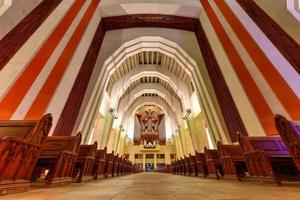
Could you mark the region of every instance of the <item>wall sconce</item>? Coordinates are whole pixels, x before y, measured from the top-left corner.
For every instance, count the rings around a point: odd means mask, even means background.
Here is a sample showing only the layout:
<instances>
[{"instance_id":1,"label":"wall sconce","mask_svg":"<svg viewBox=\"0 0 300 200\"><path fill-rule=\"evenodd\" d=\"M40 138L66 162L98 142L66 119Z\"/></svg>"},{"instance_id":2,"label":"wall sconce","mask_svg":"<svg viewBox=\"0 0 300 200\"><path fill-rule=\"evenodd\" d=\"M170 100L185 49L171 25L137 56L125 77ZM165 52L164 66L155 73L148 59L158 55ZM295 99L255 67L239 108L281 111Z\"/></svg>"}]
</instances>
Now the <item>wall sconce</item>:
<instances>
[{"instance_id":1,"label":"wall sconce","mask_svg":"<svg viewBox=\"0 0 300 200\"><path fill-rule=\"evenodd\" d=\"M116 111L115 113L115 111L112 107L109 111L111 115L113 118L114 119L118 119L118 115Z\"/></svg>"},{"instance_id":2,"label":"wall sconce","mask_svg":"<svg viewBox=\"0 0 300 200\"><path fill-rule=\"evenodd\" d=\"M187 119L191 112L190 108L189 110L188 108L183 115L183 118L184 120Z\"/></svg>"}]
</instances>

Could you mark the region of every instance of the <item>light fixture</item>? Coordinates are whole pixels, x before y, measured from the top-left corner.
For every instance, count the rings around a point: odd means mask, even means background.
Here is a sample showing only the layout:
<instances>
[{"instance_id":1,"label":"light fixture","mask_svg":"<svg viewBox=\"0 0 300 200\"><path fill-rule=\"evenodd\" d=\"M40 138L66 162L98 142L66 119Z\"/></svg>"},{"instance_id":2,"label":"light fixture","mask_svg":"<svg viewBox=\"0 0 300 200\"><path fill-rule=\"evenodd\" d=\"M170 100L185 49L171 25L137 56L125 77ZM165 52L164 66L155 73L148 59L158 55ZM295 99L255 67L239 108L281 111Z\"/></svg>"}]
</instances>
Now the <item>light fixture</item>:
<instances>
[{"instance_id":1,"label":"light fixture","mask_svg":"<svg viewBox=\"0 0 300 200\"><path fill-rule=\"evenodd\" d=\"M114 119L118 119L117 111L116 113L115 110L112 108L111 107L109 111L113 118Z\"/></svg>"},{"instance_id":2,"label":"light fixture","mask_svg":"<svg viewBox=\"0 0 300 200\"><path fill-rule=\"evenodd\" d=\"M187 119L191 112L190 108L189 110L188 108L183 115L183 119Z\"/></svg>"}]
</instances>

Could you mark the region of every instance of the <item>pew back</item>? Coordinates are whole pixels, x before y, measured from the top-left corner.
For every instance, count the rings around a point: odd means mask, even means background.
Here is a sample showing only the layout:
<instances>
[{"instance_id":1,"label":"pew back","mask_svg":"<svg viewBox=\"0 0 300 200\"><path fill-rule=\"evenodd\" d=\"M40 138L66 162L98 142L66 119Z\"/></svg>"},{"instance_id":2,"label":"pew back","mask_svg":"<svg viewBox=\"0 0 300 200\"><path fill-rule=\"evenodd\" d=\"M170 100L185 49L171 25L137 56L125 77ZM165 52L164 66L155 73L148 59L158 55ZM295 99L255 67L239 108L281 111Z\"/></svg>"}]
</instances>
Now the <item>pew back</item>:
<instances>
[{"instance_id":1,"label":"pew back","mask_svg":"<svg viewBox=\"0 0 300 200\"><path fill-rule=\"evenodd\" d=\"M46 114L39 120L1 120L0 123L0 139L10 137L16 137L21 138L31 143L38 144L38 145L43 144L51 128L52 124L52 118L51 114Z\"/></svg>"},{"instance_id":2,"label":"pew back","mask_svg":"<svg viewBox=\"0 0 300 200\"><path fill-rule=\"evenodd\" d=\"M277 129L287 148L292 157L294 162L296 165L298 169L299 172L300 170L300 156L299 158L300 152L300 124L287 120L286 118L280 115L276 115L274 121L275 119L275 124Z\"/></svg>"},{"instance_id":3,"label":"pew back","mask_svg":"<svg viewBox=\"0 0 300 200\"><path fill-rule=\"evenodd\" d=\"M47 137L47 138L43 147L42 148L41 156L58 156L62 151L66 151L71 152L77 154L79 150L81 139L81 134L79 133L75 136L53 136Z\"/></svg>"},{"instance_id":4,"label":"pew back","mask_svg":"<svg viewBox=\"0 0 300 200\"><path fill-rule=\"evenodd\" d=\"M219 157L218 150L214 149L209 149L205 147L204 149L204 153L206 161L209 160L215 160L219 159Z\"/></svg>"},{"instance_id":5,"label":"pew back","mask_svg":"<svg viewBox=\"0 0 300 200\"><path fill-rule=\"evenodd\" d=\"M90 157L95 158L97 149L97 141L95 141L94 144L90 145L84 144L86 145L80 145L79 151L78 153L78 157L86 157L86 156Z\"/></svg>"},{"instance_id":6,"label":"pew back","mask_svg":"<svg viewBox=\"0 0 300 200\"><path fill-rule=\"evenodd\" d=\"M217 147L220 158L229 156L232 157L234 159L239 160L243 160L243 153L241 148L240 145L236 144L223 144L219 141L217 144Z\"/></svg>"},{"instance_id":7,"label":"pew back","mask_svg":"<svg viewBox=\"0 0 300 200\"><path fill-rule=\"evenodd\" d=\"M241 146L243 153L257 151L257 150L264 151L267 156L271 157L290 157L289 153L282 139L278 136L262 136L258 137L240 136L239 134L239 142Z\"/></svg>"}]
</instances>

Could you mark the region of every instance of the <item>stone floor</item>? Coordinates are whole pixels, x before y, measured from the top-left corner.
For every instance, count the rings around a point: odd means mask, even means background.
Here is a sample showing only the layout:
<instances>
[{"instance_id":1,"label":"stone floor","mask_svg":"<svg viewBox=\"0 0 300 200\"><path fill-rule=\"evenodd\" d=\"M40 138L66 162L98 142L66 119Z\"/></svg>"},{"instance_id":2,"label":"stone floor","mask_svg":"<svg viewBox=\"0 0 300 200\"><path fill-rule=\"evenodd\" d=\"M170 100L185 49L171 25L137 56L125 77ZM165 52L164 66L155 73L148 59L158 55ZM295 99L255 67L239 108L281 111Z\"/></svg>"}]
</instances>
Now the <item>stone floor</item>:
<instances>
[{"instance_id":1,"label":"stone floor","mask_svg":"<svg viewBox=\"0 0 300 200\"><path fill-rule=\"evenodd\" d=\"M11 200L107 200L181 200L265 200L300 200L300 184L277 186L272 184L252 182L238 182L231 180L219 180L199 178L195 177L177 176L168 174L152 173L141 173L132 175L107 179L72 185L53 188L36 189L32 189L28 192L3 196L0 199Z\"/></svg>"}]
</instances>

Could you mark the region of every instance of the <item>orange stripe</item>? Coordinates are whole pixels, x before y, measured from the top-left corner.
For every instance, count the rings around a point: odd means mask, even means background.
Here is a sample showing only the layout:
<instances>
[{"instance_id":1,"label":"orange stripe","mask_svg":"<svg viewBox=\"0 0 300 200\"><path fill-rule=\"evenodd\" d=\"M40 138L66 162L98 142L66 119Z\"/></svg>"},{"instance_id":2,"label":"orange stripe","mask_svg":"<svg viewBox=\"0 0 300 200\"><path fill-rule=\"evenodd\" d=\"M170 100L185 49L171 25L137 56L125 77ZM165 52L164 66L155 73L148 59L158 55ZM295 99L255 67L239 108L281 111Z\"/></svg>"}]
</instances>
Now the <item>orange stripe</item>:
<instances>
[{"instance_id":1,"label":"orange stripe","mask_svg":"<svg viewBox=\"0 0 300 200\"><path fill-rule=\"evenodd\" d=\"M59 24L51 34L44 44L42 46L35 56L28 65L24 71L21 75L15 82L4 98L2 100L0 103L0 119L10 119L13 114L32 85L36 78L39 74L43 68L49 58L55 49L65 33L71 24L85 1L83 0L77 0L72 6Z\"/></svg>"},{"instance_id":2,"label":"orange stripe","mask_svg":"<svg viewBox=\"0 0 300 200\"><path fill-rule=\"evenodd\" d=\"M45 111L61 79L71 60L81 39L94 13L98 5L100 0L92 0L92 1L78 25L75 30L66 46L56 63L46 81L32 104L25 117L25 119L35 119L39 118Z\"/></svg>"},{"instance_id":3,"label":"orange stripe","mask_svg":"<svg viewBox=\"0 0 300 200\"><path fill-rule=\"evenodd\" d=\"M215 2L234 31L242 43L252 59L278 98L279 100L290 115L294 120L300 120L300 101L296 95L270 61L256 42L234 14L228 6L223 0L217 0Z\"/></svg>"},{"instance_id":4,"label":"orange stripe","mask_svg":"<svg viewBox=\"0 0 300 200\"><path fill-rule=\"evenodd\" d=\"M249 73L246 67L234 46L225 31L213 10L208 1L209 0L200 0L201 3L222 45L234 69L237 74L240 81L251 103L254 108L259 119L262 124L264 129L268 135L271 135L277 133L276 129L273 122L273 117L274 115L265 100L255 82Z\"/></svg>"}]
</instances>

